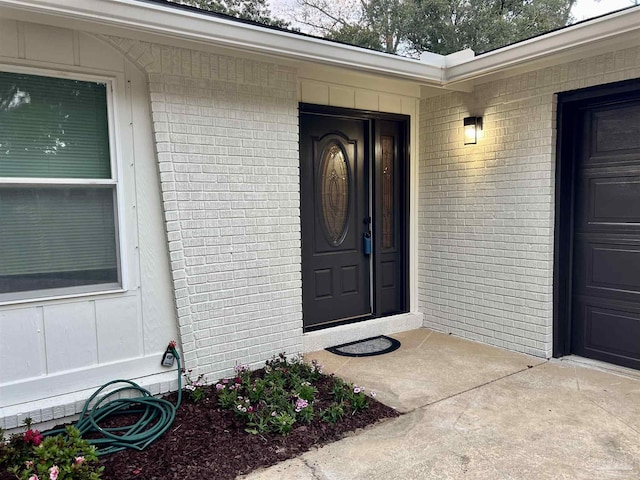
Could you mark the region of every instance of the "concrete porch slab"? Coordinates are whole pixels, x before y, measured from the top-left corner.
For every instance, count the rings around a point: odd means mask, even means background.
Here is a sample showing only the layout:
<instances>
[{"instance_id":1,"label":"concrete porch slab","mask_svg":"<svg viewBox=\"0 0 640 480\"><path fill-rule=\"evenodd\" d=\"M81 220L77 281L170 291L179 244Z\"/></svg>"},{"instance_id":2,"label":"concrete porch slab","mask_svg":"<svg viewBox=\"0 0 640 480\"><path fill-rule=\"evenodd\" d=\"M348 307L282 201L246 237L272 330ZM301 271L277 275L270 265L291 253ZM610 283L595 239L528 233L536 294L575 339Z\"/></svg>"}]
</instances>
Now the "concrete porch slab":
<instances>
[{"instance_id":1,"label":"concrete porch slab","mask_svg":"<svg viewBox=\"0 0 640 480\"><path fill-rule=\"evenodd\" d=\"M382 357L352 358L317 355L329 371L335 370L341 376L378 390L381 399L410 413L354 434L340 441L248 476L250 480L375 479L514 479L556 480L560 479L637 480L640 476L640 381L637 377L614 374L562 362L547 362L424 330L394 336L404 342L400 350Z\"/></svg>"},{"instance_id":2,"label":"concrete porch slab","mask_svg":"<svg viewBox=\"0 0 640 480\"><path fill-rule=\"evenodd\" d=\"M402 345L399 350L382 356L364 357L346 357L333 354L323 350L306 354L305 358L318 360L324 367L325 373L333 373L351 382L376 392L380 401L402 412L407 412L443 399L475 387L524 370L544 362L545 360L484 345L422 328L388 336L400 341Z\"/></svg>"}]
</instances>

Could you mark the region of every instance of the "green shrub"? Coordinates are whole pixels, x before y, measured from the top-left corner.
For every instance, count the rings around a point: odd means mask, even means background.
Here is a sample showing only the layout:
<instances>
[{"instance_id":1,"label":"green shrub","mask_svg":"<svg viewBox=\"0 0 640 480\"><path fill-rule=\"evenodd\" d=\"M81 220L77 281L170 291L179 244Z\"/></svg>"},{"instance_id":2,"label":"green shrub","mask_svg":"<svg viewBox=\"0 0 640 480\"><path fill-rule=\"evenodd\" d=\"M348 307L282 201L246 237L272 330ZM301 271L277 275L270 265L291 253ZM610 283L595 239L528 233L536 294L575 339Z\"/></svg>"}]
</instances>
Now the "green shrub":
<instances>
[{"instance_id":1,"label":"green shrub","mask_svg":"<svg viewBox=\"0 0 640 480\"><path fill-rule=\"evenodd\" d=\"M190 400L194 402L198 402L204 399L208 395L210 387L207 385L203 374L200 374L194 381L191 377L192 370L183 371L184 383L184 388Z\"/></svg>"},{"instance_id":2,"label":"green shrub","mask_svg":"<svg viewBox=\"0 0 640 480\"><path fill-rule=\"evenodd\" d=\"M296 423L309 423L315 420L334 423L340 420L347 413L354 413L367 407L368 400L364 393L364 389L334 378L334 384L331 391L334 401L329 407L317 414L314 408L318 391L317 385L322 377L322 366L315 361L306 364L299 355L289 360L284 353L267 361L261 375L250 371L247 366L241 365L235 367L235 377L223 380L216 384L219 405L224 409L229 410L245 422L247 432L254 434L271 433L286 435L293 429Z\"/></svg>"},{"instance_id":3,"label":"green shrub","mask_svg":"<svg viewBox=\"0 0 640 480\"><path fill-rule=\"evenodd\" d=\"M13 434L8 441L0 444L0 466L21 480L100 480L103 468L97 466L98 459L95 448L82 439L79 430L72 426L66 427L65 432L57 435L44 437L36 430L31 430L31 419L25 419L26 430L24 434Z\"/></svg>"}]
</instances>

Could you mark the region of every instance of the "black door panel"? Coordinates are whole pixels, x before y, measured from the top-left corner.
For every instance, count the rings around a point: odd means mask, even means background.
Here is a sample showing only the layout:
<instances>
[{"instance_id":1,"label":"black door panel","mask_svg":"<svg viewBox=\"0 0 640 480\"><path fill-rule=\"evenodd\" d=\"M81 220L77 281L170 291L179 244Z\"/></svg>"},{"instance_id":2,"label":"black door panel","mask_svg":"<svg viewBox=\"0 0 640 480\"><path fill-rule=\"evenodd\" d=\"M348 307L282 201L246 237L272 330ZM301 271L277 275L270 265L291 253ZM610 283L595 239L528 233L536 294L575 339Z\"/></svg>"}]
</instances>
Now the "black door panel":
<instances>
[{"instance_id":1,"label":"black door panel","mask_svg":"<svg viewBox=\"0 0 640 480\"><path fill-rule=\"evenodd\" d=\"M408 303L407 284L408 176L406 152L406 120L383 114L373 114L314 106L301 106L300 121L300 149L303 305L303 321L305 329L322 327L345 321L352 321L405 312ZM371 247L365 249L365 235L369 239Z\"/></svg>"},{"instance_id":2,"label":"black door panel","mask_svg":"<svg viewBox=\"0 0 640 480\"><path fill-rule=\"evenodd\" d=\"M575 261L574 270L574 293L584 295L605 296L630 301L640 301L640 275L636 272L640 271L640 239L627 235L610 235L576 234L574 256Z\"/></svg>"},{"instance_id":3,"label":"black door panel","mask_svg":"<svg viewBox=\"0 0 640 480\"><path fill-rule=\"evenodd\" d=\"M374 242L376 247L375 279L376 311L384 315L406 311L406 277L403 267L403 257L406 250L406 211L407 185L403 180L406 176L404 168L406 164L404 157L404 133L401 122L377 121L375 131L375 164L374 168L375 194L374 198L375 222Z\"/></svg>"},{"instance_id":4,"label":"black door panel","mask_svg":"<svg viewBox=\"0 0 640 480\"><path fill-rule=\"evenodd\" d=\"M635 233L640 233L640 205L637 201L640 196L640 173L637 168L630 166L624 167L624 173L617 168L615 172L605 168L598 169L591 168L578 171L580 178L577 185L576 226L581 231L603 231L607 232L628 230Z\"/></svg>"},{"instance_id":5,"label":"black door panel","mask_svg":"<svg viewBox=\"0 0 640 480\"><path fill-rule=\"evenodd\" d=\"M579 355L634 368L638 368L638 358L640 358L640 309L638 303L620 302L613 301L602 298L579 296L574 296L574 313L580 321L575 323L573 334L574 350Z\"/></svg>"},{"instance_id":6,"label":"black door panel","mask_svg":"<svg viewBox=\"0 0 640 480\"><path fill-rule=\"evenodd\" d=\"M362 237L368 228L361 220L369 215L368 189L365 181L366 135L366 123L362 120L332 117L329 122L325 116L309 114L300 114L301 196L303 274L303 312L305 328L346 318L371 315L370 276L370 259L362 250Z\"/></svg>"},{"instance_id":7,"label":"black door panel","mask_svg":"<svg viewBox=\"0 0 640 480\"><path fill-rule=\"evenodd\" d=\"M575 165L575 210L573 238L572 300L571 351L576 354L634 368L640 368L640 101L628 101L594 107L586 107L579 110L576 120L581 127L577 131Z\"/></svg>"}]
</instances>

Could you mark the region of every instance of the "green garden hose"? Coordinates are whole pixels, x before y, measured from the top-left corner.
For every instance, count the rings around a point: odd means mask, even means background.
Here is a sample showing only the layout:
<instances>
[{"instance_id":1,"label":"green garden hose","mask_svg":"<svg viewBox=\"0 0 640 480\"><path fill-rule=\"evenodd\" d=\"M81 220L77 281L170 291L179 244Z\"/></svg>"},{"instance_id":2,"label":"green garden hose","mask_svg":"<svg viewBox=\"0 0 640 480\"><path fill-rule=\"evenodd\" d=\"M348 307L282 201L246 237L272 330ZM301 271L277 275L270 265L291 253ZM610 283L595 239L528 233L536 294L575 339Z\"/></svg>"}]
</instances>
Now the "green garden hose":
<instances>
[{"instance_id":1,"label":"green garden hose","mask_svg":"<svg viewBox=\"0 0 640 480\"><path fill-rule=\"evenodd\" d=\"M167 400L153 396L148 390L129 380L113 380L100 387L85 403L79 419L75 425L83 437L90 432L96 432L100 434L100 438L86 439L89 443L96 446L98 455L104 455L117 452L129 448L141 451L164 434L174 422L176 412L180 405L182 398L180 357L175 349L170 344L169 348L177 361L178 386L177 401L175 406ZM98 425L110 416L139 414L138 420L134 423L129 425L106 428ZM106 389L115 384L125 384L112 390L90 407L91 403ZM131 391L135 392L131 397L108 399ZM60 430L47 432L47 436L60 433Z\"/></svg>"}]
</instances>

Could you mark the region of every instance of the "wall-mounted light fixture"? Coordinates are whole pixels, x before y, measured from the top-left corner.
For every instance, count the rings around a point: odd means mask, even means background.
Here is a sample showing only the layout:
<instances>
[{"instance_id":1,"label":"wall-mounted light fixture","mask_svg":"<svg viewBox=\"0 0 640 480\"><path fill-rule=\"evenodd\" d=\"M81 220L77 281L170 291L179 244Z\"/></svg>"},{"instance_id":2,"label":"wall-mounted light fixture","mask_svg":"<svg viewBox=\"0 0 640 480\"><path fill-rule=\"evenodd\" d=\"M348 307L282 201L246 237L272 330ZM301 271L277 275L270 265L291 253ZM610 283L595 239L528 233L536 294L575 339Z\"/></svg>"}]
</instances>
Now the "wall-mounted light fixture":
<instances>
[{"instance_id":1,"label":"wall-mounted light fixture","mask_svg":"<svg viewBox=\"0 0 640 480\"><path fill-rule=\"evenodd\" d=\"M463 122L464 130L464 145L476 144L481 135L482 131L482 117L466 117Z\"/></svg>"}]
</instances>

